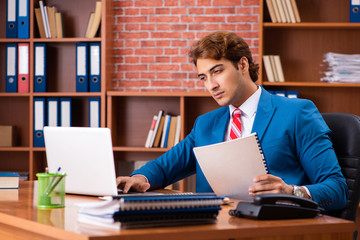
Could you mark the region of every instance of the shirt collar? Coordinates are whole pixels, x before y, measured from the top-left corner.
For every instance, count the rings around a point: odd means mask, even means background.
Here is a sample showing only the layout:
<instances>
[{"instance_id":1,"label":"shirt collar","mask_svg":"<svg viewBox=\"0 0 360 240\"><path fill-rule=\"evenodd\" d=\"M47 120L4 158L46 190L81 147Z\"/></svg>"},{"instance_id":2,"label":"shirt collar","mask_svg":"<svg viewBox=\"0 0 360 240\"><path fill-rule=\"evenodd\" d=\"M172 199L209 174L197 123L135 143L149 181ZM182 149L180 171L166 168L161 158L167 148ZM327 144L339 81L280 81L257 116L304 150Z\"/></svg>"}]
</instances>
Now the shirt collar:
<instances>
[{"instance_id":1,"label":"shirt collar","mask_svg":"<svg viewBox=\"0 0 360 240\"><path fill-rule=\"evenodd\" d=\"M256 113L259 101L261 94L262 89L258 85L258 88L255 93L252 94L239 108L242 112L242 116L246 117L247 118L251 117ZM229 108L230 118L232 118L232 114L235 109L237 108L232 105L229 105Z\"/></svg>"}]
</instances>

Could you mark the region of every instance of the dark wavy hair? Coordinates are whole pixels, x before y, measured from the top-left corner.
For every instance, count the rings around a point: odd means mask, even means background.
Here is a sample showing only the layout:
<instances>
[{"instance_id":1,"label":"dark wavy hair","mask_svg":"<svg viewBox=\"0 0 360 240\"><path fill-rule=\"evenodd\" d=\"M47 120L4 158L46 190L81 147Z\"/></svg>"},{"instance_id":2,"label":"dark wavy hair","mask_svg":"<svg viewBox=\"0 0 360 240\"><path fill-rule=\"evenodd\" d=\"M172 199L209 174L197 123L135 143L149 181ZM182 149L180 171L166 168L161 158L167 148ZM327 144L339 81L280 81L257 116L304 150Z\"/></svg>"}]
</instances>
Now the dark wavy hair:
<instances>
[{"instance_id":1,"label":"dark wavy hair","mask_svg":"<svg viewBox=\"0 0 360 240\"><path fill-rule=\"evenodd\" d=\"M206 36L193 45L192 49L190 50L189 55L192 59L192 61L196 66L198 58L208 58L218 60L224 58L232 62L236 69L238 69L238 63L242 57L246 57L248 61L249 65L249 70L250 76L253 82L257 82L258 78L259 65L253 61L252 55L248 45L242 38L238 36L234 33L223 31L219 31L210 34Z\"/></svg>"}]
</instances>

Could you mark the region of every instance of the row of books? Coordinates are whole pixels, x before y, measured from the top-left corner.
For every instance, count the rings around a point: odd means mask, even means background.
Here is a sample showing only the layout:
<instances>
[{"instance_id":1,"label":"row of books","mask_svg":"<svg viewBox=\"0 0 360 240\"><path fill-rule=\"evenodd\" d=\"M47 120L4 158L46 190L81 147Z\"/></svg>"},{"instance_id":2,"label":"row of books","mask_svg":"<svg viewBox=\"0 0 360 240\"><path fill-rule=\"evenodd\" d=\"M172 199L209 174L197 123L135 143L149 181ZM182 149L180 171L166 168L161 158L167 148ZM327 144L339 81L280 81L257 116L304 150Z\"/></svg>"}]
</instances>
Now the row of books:
<instances>
[{"instance_id":1,"label":"row of books","mask_svg":"<svg viewBox=\"0 0 360 240\"><path fill-rule=\"evenodd\" d=\"M180 115L175 115L165 114L163 110L160 110L158 115L154 115L151 124L145 144L145 147L149 148L153 147L170 148L176 145L180 141L180 137L181 119Z\"/></svg>"},{"instance_id":2,"label":"row of books","mask_svg":"<svg viewBox=\"0 0 360 240\"><path fill-rule=\"evenodd\" d=\"M41 38L63 38L63 28L62 13L57 11L57 8L54 6L45 6L43 1L41 0L39 2L39 8L34 8L35 15L40 35Z\"/></svg>"},{"instance_id":3,"label":"row of books","mask_svg":"<svg viewBox=\"0 0 360 240\"><path fill-rule=\"evenodd\" d=\"M34 147L45 147L44 141L43 130L44 126L51 126L68 127L72 126L72 99L67 97L59 98L38 98L34 98ZM100 97L89 98L89 127L100 127Z\"/></svg>"},{"instance_id":4,"label":"row of books","mask_svg":"<svg viewBox=\"0 0 360 240\"><path fill-rule=\"evenodd\" d=\"M16 38L25 39L29 38L29 34L30 30L29 29L29 1L31 0L6 0L7 7L6 12L6 37L9 38Z\"/></svg>"},{"instance_id":5,"label":"row of books","mask_svg":"<svg viewBox=\"0 0 360 240\"><path fill-rule=\"evenodd\" d=\"M281 62L280 57L279 55L263 55L263 60L267 78L269 82L284 82L285 80L284 76Z\"/></svg>"},{"instance_id":6,"label":"row of books","mask_svg":"<svg viewBox=\"0 0 360 240\"><path fill-rule=\"evenodd\" d=\"M297 0L266 0L266 2L270 17L272 22L275 23L297 23L301 22L301 20L297 6L296 1Z\"/></svg>"},{"instance_id":7,"label":"row of books","mask_svg":"<svg viewBox=\"0 0 360 240\"><path fill-rule=\"evenodd\" d=\"M324 54L323 61L326 65L327 70L323 72L324 76L320 79L322 81L334 83L338 82L345 83L360 83L360 54L343 54L337 53L329 52Z\"/></svg>"},{"instance_id":8,"label":"row of books","mask_svg":"<svg viewBox=\"0 0 360 240\"><path fill-rule=\"evenodd\" d=\"M89 204L79 204L81 208L78 214L78 221L85 224L98 225L116 229L125 228L129 228L180 225L215 223L218 213L224 201L224 197L209 193L173 193L169 194L155 193L131 194L115 196L112 199L105 202Z\"/></svg>"},{"instance_id":9,"label":"row of books","mask_svg":"<svg viewBox=\"0 0 360 240\"><path fill-rule=\"evenodd\" d=\"M91 43L76 43L76 92L101 92L101 44L97 42L93 42ZM29 92L29 43L8 43L6 46L6 92ZM47 92L47 69L46 65L47 61L47 43L34 43L34 92Z\"/></svg>"},{"instance_id":10,"label":"row of books","mask_svg":"<svg viewBox=\"0 0 360 240\"><path fill-rule=\"evenodd\" d=\"M35 14L36 19L41 39L42 38L64 38L63 29L63 24L62 13L57 11L57 8L54 6L45 6L43 1L41 0L39 2L39 8L34 8ZM95 37L100 25L101 19L101 14L102 2L97 0L95 8L95 12L91 12L85 34L84 36L87 38L91 38Z\"/></svg>"}]
</instances>

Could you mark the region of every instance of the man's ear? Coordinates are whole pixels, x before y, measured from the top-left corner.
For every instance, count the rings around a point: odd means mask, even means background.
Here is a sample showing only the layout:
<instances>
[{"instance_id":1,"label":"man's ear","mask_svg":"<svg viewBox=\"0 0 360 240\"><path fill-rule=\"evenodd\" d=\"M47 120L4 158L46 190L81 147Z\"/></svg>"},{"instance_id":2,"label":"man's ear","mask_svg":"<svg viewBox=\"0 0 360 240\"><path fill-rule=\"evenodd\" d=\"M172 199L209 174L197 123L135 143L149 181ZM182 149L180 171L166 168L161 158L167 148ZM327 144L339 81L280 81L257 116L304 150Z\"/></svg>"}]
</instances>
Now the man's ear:
<instances>
[{"instance_id":1,"label":"man's ear","mask_svg":"<svg viewBox=\"0 0 360 240\"><path fill-rule=\"evenodd\" d=\"M244 72L245 70L245 72L249 70L249 66L248 59L244 56L239 60L238 65L239 69Z\"/></svg>"}]
</instances>

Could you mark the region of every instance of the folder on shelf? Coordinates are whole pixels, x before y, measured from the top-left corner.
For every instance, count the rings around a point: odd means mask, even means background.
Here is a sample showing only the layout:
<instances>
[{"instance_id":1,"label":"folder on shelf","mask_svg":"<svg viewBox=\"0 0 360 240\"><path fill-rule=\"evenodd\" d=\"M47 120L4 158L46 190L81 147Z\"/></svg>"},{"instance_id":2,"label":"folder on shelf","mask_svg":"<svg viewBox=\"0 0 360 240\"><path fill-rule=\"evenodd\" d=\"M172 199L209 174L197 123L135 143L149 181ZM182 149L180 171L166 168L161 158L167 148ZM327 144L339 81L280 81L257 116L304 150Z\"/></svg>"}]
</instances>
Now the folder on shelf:
<instances>
[{"instance_id":1,"label":"folder on shelf","mask_svg":"<svg viewBox=\"0 0 360 240\"><path fill-rule=\"evenodd\" d=\"M76 91L79 92L88 92L88 43L76 43Z\"/></svg>"},{"instance_id":2,"label":"folder on shelf","mask_svg":"<svg viewBox=\"0 0 360 240\"><path fill-rule=\"evenodd\" d=\"M89 98L89 127L100 127L100 98L96 97L97 98Z\"/></svg>"},{"instance_id":3,"label":"folder on shelf","mask_svg":"<svg viewBox=\"0 0 360 240\"><path fill-rule=\"evenodd\" d=\"M286 91L286 97L291 98L298 98L299 95L298 91Z\"/></svg>"},{"instance_id":4,"label":"folder on shelf","mask_svg":"<svg viewBox=\"0 0 360 240\"><path fill-rule=\"evenodd\" d=\"M33 143L34 147L43 147L45 146L44 142L43 129L45 125L45 98L34 98L34 134L33 138L34 142Z\"/></svg>"},{"instance_id":5,"label":"folder on shelf","mask_svg":"<svg viewBox=\"0 0 360 240\"><path fill-rule=\"evenodd\" d=\"M6 38L17 38L18 36L18 35L17 28L18 30L17 21L17 12L18 0L5 0L7 1L6 18Z\"/></svg>"},{"instance_id":6,"label":"folder on shelf","mask_svg":"<svg viewBox=\"0 0 360 240\"><path fill-rule=\"evenodd\" d=\"M18 43L18 92L24 93L29 92L29 43Z\"/></svg>"},{"instance_id":7,"label":"folder on shelf","mask_svg":"<svg viewBox=\"0 0 360 240\"><path fill-rule=\"evenodd\" d=\"M18 48L17 44L13 44L8 43L10 44L6 44L6 92L17 92L18 89L17 84L17 62L18 64L17 56L17 52Z\"/></svg>"},{"instance_id":8,"label":"folder on shelf","mask_svg":"<svg viewBox=\"0 0 360 240\"><path fill-rule=\"evenodd\" d=\"M37 92L46 92L47 79L46 78L46 44L44 43L35 43L34 46L34 91Z\"/></svg>"},{"instance_id":9,"label":"folder on shelf","mask_svg":"<svg viewBox=\"0 0 360 240\"><path fill-rule=\"evenodd\" d=\"M50 126L55 127L59 126L59 102L58 98L48 98L47 101L47 126Z\"/></svg>"},{"instance_id":10,"label":"folder on shelf","mask_svg":"<svg viewBox=\"0 0 360 240\"><path fill-rule=\"evenodd\" d=\"M25 39L29 38L29 31L30 33L29 24L29 0L18 0L18 38Z\"/></svg>"},{"instance_id":11,"label":"folder on shelf","mask_svg":"<svg viewBox=\"0 0 360 240\"><path fill-rule=\"evenodd\" d=\"M350 22L357 23L359 23L360 21L360 0L351 0L350 7Z\"/></svg>"},{"instance_id":12,"label":"folder on shelf","mask_svg":"<svg viewBox=\"0 0 360 240\"><path fill-rule=\"evenodd\" d=\"M72 103L71 98L60 98L60 107L59 105L60 110L59 126L64 127L70 127L72 126L71 119L72 116L71 115Z\"/></svg>"},{"instance_id":13,"label":"folder on shelf","mask_svg":"<svg viewBox=\"0 0 360 240\"><path fill-rule=\"evenodd\" d=\"M92 21L91 26L90 28L88 37L91 38L95 37L98 30L100 26L101 18L102 7L102 3L101 1L97 1L96 3L94 17Z\"/></svg>"},{"instance_id":14,"label":"folder on shelf","mask_svg":"<svg viewBox=\"0 0 360 240\"><path fill-rule=\"evenodd\" d=\"M101 44L99 43L91 43L89 44L90 54L90 75L89 86L90 92L100 92L101 90Z\"/></svg>"}]
</instances>

